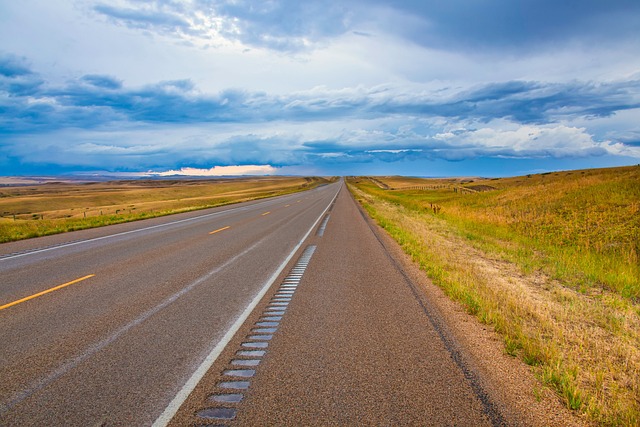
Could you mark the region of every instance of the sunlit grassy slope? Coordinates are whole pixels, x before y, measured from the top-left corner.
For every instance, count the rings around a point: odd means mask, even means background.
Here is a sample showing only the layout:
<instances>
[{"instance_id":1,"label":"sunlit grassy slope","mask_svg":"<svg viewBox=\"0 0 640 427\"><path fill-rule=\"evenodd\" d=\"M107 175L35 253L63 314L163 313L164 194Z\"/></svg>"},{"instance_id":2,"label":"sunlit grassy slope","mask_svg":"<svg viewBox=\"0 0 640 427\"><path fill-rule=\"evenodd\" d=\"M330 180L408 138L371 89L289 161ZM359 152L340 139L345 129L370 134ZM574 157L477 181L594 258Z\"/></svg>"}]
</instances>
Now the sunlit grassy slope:
<instances>
[{"instance_id":1,"label":"sunlit grassy slope","mask_svg":"<svg viewBox=\"0 0 640 427\"><path fill-rule=\"evenodd\" d=\"M328 181L323 178L279 177L204 180L186 180L122 181L82 184L54 183L32 186L0 187L0 243L15 240L136 220L186 211L206 208L306 190Z\"/></svg>"},{"instance_id":2,"label":"sunlit grassy slope","mask_svg":"<svg viewBox=\"0 0 640 427\"><path fill-rule=\"evenodd\" d=\"M490 180L475 179L465 180L422 180L393 177L377 179L396 189L384 193L385 200L395 201L413 209L432 212L432 203L441 208L439 215L468 237L483 242L486 246L504 252L504 241L519 243L519 251L505 251L511 256L518 259L527 268L543 268L555 277L565 280L574 287L587 291L594 287L605 287L632 298L640 298L638 259L640 252L640 167L577 171ZM444 186L435 190L401 190L420 185ZM381 189L373 187L374 191L381 195Z\"/></svg>"},{"instance_id":3,"label":"sunlit grassy slope","mask_svg":"<svg viewBox=\"0 0 640 427\"><path fill-rule=\"evenodd\" d=\"M531 365L542 381L556 389L569 407L581 411L597 422L614 425L637 425L640 421L640 180L640 167L563 172L503 179L454 179L438 180L394 177L350 178L351 189L368 211L451 297L459 301L482 321L492 325L504 336L506 351Z\"/></svg>"}]
</instances>

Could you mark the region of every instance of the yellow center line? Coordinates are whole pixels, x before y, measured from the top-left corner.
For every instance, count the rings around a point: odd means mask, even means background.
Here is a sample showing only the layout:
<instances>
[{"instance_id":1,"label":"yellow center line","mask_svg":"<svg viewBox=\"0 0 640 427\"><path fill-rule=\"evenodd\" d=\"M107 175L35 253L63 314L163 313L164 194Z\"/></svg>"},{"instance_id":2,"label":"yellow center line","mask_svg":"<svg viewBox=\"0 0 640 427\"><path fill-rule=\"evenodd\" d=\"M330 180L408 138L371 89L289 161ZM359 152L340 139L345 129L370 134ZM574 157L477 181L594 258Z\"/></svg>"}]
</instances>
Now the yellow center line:
<instances>
[{"instance_id":1,"label":"yellow center line","mask_svg":"<svg viewBox=\"0 0 640 427\"><path fill-rule=\"evenodd\" d=\"M263 216L267 215L271 213L272 212L268 211L266 212L261 214L261 216Z\"/></svg>"},{"instance_id":2,"label":"yellow center line","mask_svg":"<svg viewBox=\"0 0 640 427\"><path fill-rule=\"evenodd\" d=\"M209 233L211 235L230 228L230 226L226 226L226 227L221 228L213 231Z\"/></svg>"},{"instance_id":3,"label":"yellow center line","mask_svg":"<svg viewBox=\"0 0 640 427\"><path fill-rule=\"evenodd\" d=\"M287 204L286 206L285 204L285 207L289 207L290 205L291 204Z\"/></svg>"},{"instance_id":4,"label":"yellow center line","mask_svg":"<svg viewBox=\"0 0 640 427\"><path fill-rule=\"evenodd\" d=\"M12 302L4 305L0 306L0 310L2 310L21 303L60 289L79 282L95 276L93 273L89 275L85 276L75 280L65 283L35 294L29 296Z\"/></svg>"}]
</instances>

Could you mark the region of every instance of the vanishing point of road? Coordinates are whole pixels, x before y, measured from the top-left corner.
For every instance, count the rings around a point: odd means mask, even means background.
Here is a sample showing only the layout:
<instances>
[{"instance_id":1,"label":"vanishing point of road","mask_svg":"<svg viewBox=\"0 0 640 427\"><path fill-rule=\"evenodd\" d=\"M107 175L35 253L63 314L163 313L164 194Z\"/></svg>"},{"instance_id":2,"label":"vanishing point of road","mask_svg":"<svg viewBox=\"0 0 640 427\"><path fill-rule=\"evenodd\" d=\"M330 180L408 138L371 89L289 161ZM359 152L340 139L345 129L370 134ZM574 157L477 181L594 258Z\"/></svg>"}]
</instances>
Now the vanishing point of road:
<instances>
[{"instance_id":1,"label":"vanishing point of road","mask_svg":"<svg viewBox=\"0 0 640 427\"><path fill-rule=\"evenodd\" d=\"M511 424L483 388L475 372L466 365L422 295L394 259L341 181L302 193L207 210L0 245L0 426L328 425L502 425Z\"/></svg>"}]
</instances>

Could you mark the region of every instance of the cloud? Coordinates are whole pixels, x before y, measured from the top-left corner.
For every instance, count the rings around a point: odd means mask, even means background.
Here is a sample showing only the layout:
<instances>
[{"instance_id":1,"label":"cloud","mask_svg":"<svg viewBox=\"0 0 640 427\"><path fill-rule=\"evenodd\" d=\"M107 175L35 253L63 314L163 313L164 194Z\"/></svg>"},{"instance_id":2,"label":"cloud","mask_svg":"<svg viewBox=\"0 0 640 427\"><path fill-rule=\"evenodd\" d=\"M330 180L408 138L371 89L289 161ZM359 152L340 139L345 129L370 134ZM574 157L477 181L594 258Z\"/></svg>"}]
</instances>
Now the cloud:
<instances>
[{"instance_id":1,"label":"cloud","mask_svg":"<svg viewBox=\"0 0 640 427\"><path fill-rule=\"evenodd\" d=\"M317 156L327 160L341 161L347 158L351 161L368 162L377 160L387 162L397 162L420 159L442 159L450 161L458 161L485 157L509 159L570 159L609 155L621 155L640 158L640 149L617 142L596 140L586 129L557 124L535 125L522 125L504 120L498 120L488 123L476 123L477 127L471 122L447 123L448 130L433 133L428 131L417 123L415 127L405 125L399 128L375 129L369 131L359 130L323 140L308 141L303 144L309 151L305 154L310 157Z\"/></svg>"},{"instance_id":2,"label":"cloud","mask_svg":"<svg viewBox=\"0 0 640 427\"><path fill-rule=\"evenodd\" d=\"M346 165L390 163L405 165L410 162L446 160L459 162L482 158L515 159L584 159L611 156L624 156L629 159L640 159L640 147L615 141L595 139L586 129L562 125L521 125L504 119L485 123L438 121L427 123L421 119L410 120L389 118L381 120L349 122L292 123L226 124L221 128L218 124L188 125L178 127L151 125L123 130L66 130L7 138L0 148L0 158L13 159L24 165L40 165L55 164L61 167L118 171L163 170L178 171L183 168L209 169L213 166L269 165L276 168L295 166L326 168L332 165Z\"/></svg>"},{"instance_id":3,"label":"cloud","mask_svg":"<svg viewBox=\"0 0 640 427\"><path fill-rule=\"evenodd\" d=\"M451 115L458 117L471 117L487 120L498 118L510 118L522 123L543 123L582 116L591 117L605 117L624 110L637 108L640 104L640 81L636 80L600 83L574 81L569 83L509 82L488 84L467 92L460 92L446 107L453 107Z\"/></svg>"},{"instance_id":4,"label":"cloud","mask_svg":"<svg viewBox=\"0 0 640 427\"><path fill-rule=\"evenodd\" d=\"M640 130L630 130L632 131L625 132L621 134L617 134L618 138L617 138L619 142L626 146L635 147L640 147Z\"/></svg>"},{"instance_id":5,"label":"cloud","mask_svg":"<svg viewBox=\"0 0 640 427\"><path fill-rule=\"evenodd\" d=\"M242 1L194 1L187 3L159 0L143 2L125 1L116 6L103 4L94 5L93 11L115 22L134 29L143 29L193 42L215 43L224 40L241 43L247 46L264 48L281 51L292 52L308 49L327 38L345 33L350 12L344 7L327 0L304 2L289 0L257 2Z\"/></svg>"},{"instance_id":6,"label":"cloud","mask_svg":"<svg viewBox=\"0 0 640 427\"><path fill-rule=\"evenodd\" d=\"M228 38L235 38L244 44L284 51L295 51L312 48L316 44L328 38L343 34L348 31L348 24L349 12L343 4L325 0L310 2L302 2L294 0L283 0L256 3L251 1L231 2L220 2L217 12L227 21L233 21L235 25L221 33Z\"/></svg>"},{"instance_id":7,"label":"cloud","mask_svg":"<svg viewBox=\"0 0 640 427\"><path fill-rule=\"evenodd\" d=\"M149 172L148 175L159 176L195 176L199 177L216 176L232 176L255 175L273 175L277 173L278 169L269 165L234 165L232 166L217 166L207 169L203 169L188 167L184 167L178 170L172 170L161 172Z\"/></svg>"},{"instance_id":8,"label":"cloud","mask_svg":"<svg viewBox=\"0 0 640 427\"><path fill-rule=\"evenodd\" d=\"M192 41L218 41L222 39L253 47L288 52L311 50L345 34L369 35L382 33L430 48L469 51L491 51L508 49L517 55L519 49L539 49L546 46L571 43L577 40L589 43L616 42L635 39L640 29L637 18L640 6L636 0L574 0L559 2L552 0L495 0L484 2L473 0L452 0L445 2L405 1L391 3L385 0L345 0L339 3L327 0L304 2L293 0L273 0L261 2L242 0L227 1L221 0L178 2L167 0L138 1L126 0L115 5L97 4L92 8L95 12L123 25L136 29L141 29Z\"/></svg>"},{"instance_id":9,"label":"cloud","mask_svg":"<svg viewBox=\"0 0 640 427\"><path fill-rule=\"evenodd\" d=\"M581 158L610 155L639 158L637 116L640 106L640 80L631 78L597 82L575 80L557 83L532 80L511 80L450 87L402 83L334 89L322 86L279 94L236 89L205 93L190 79L169 80L133 86L114 75L91 73L57 82L46 81L23 57L0 55L0 133L3 137L0 154L15 163L46 164L126 170L179 170L183 168L209 169L213 166L271 165L275 167L410 161L437 159L456 161L483 157L516 159Z\"/></svg>"},{"instance_id":10,"label":"cloud","mask_svg":"<svg viewBox=\"0 0 640 427\"><path fill-rule=\"evenodd\" d=\"M14 55L8 54L0 54L0 76L7 78L14 78L31 74L32 73L26 63L24 59Z\"/></svg>"},{"instance_id":11,"label":"cloud","mask_svg":"<svg viewBox=\"0 0 640 427\"><path fill-rule=\"evenodd\" d=\"M137 2L136 7L116 7L112 5L100 4L94 6L94 11L111 18L115 21L137 28L150 29L160 29L169 31L184 30L189 27L189 22L178 14L174 12L168 12L161 9L159 2L146 4Z\"/></svg>"},{"instance_id":12,"label":"cloud","mask_svg":"<svg viewBox=\"0 0 640 427\"><path fill-rule=\"evenodd\" d=\"M512 81L489 83L461 89L429 90L417 85L406 86L390 85L333 90L322 87L280 95L227 89L212 95L201 93L189 79L164 81L139 87L128 87L120 80L109 75L89 74L57 85L45 82L23 62L10 57L4 61L7 72L0 76L0 131L29 149L8 142L4 150L10 156L23 156L39 162L55 159L60 162L79 161L86 165L105 163L123 167L188 166L272 164L278 166L324 162L398 161L419 158L442 158L450 160L487 156L510 158L576 157L616 154L638 157L636 125L595 138L587 129L589 122L640 108L640 81L546 83L534 81ZM154 127L175 127L175 140L145 136ZM53 138L56 132L68 139L67 145L54 147L50 141L42 148L24 140L41 141ZM141 144L131 141L138 136L149 143ZM216 130L226 125L225 133Z\"/></svg>"},{"instance_id":13,"label":"cloud","mask_svg":"<svg viewBox=\"0 0 640 427\"><path fill-rule=\"evenodd\" d=\"M398 15L397 21L406 22L408 16L413 18L414 25L393 26L406 38L422 45L441 49L484 50L512 50L525 48L529 49L574 42L578 40L589 43L613 42L635 38L640 28L637 17L640 12L640 3L633 0L615 0L604 2L597 0L572 0L560 2L552 0L526 0L522 1L496 0L481 2L470 0L451 0L446 2L407 1L394 4L391 13ZM389 7L386 1L379 1L379 6Z\"/></svg>"},{"instance_id":14,"label":"cloud","mask_svg":"<svg viewBox=\"0 0 640 427\"><path fill-rule=\"evenodd\" d=\"M277 95L262 92L233 89L211 94L202 93L190 79L163 81L138 87L125 86L121 80L109 75L89 74L58 84L46 82L22 60L12 56L0 56L0 96L2 112L0 134L40 132L73 127L91 129L120 124L142 123L148 124L261 123L277 121L298 122L355 119L376 120L386 116L413 118L444 118L456 121L469 120L484 122L501 119L523 124L544 124L609 117L621 112L640 108L640 80L629 79L604 82L576 81L557 83L518 80L478 84L467 88L435 90L419 85L385 85L370 87L361 86L336 90L323 87Z\"/></svg>"},{"instance_id":15,"label":"cloud","mask_svg":"<svg viewBox=\"0 0 640 427\"><path fill-rule=\"evenodd\" d=\"M4 132L77 126L91 128L117 121L153 123L254 123L278 120L305 121L337 120L346 118L375 119L388 115L469 119L487 121L502 118L525 124L557 122L579 118L608 117L618 112L640 108L640 80L624 80L600 83L587 82L549 83L530 81L511 81L478 85L469 89L443 91L430 91L415 87L390 86L364 87L336 90L319 87L312 90L279 95L238 90L226 90L213 95L200 93L189 79L160 82L139 87L125 87L119 79L105 75L89 74L62 85L47 84L34 71L10 58L4 62L5 75L0 75L0 90L6 95L4 111L5 121Z\"/></svg>"},{"instance_id":16,"label":"cloud","mask_svg":"<svg viewBox=\"0 0 640 427\"><path fill-rule=\"evenodd\" d=\"M32 71L27 63L26 59L10 54L0 53L0 95L4 93L7 96L28 96L34 94L44 82Z\"/></svg>"},{"instance_id":17,"label":"cloud","mask_svg":"<svg viewBox=\"0 0 640 427\"><path fill-rule=\"evenodd\" d=\"M109 76L99 75L84 75L80 80L96 87L105 89L109 89L113 90L122 88L122 82L116 79Z\"/></svg>"},{"instance_id":18,"label":"cloud","mask_svg":"<svg viewBox=\"0 0 640 427\"><path fill-rule=\"evenodd\" d=\"M42 169L49 164L69 169L154 170L208 169L214 166L270 165L279 168L322 168L328 165L394 165L403 172L410 163L479 159L539 159L539 163L571 159L638 158L640 98L640 38L640 3L635 0L521 0L470 0L430 1L346 0L342 1L246 0L89 0L85 2L44 2L24 0L0 5L0 170Z\"/></svg>"},{"instance_id":19,"label":"cloud","mask_svg":"<svg viewBox=\"0 0 640 427\"><path fill-rule=\"evenodd\" d=\"M559 125L551 125L539 126L529 125L519 126L514 129L504 129L499 126L494 127L485 127L478 129L441 133L434 136L435 140L443 141L447 147L437 149L446 158L452 160L459 160L472 157L485 156L515 158L549 158L601 156L611 151L610 142L597 142L583 129Z\"/></svg>"}]
</instances>

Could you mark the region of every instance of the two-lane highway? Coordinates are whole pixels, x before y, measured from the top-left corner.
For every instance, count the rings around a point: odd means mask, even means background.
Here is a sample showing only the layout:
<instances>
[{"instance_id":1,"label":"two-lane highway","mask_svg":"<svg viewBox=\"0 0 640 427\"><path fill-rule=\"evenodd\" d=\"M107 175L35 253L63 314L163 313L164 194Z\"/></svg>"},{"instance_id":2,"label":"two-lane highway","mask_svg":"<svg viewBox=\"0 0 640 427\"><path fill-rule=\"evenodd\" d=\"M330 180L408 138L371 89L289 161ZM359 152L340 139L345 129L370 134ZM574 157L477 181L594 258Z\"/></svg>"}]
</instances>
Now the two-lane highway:
<instances>
[{"instance_id":1,"label":"two-lane highway","mask_svg":"<svg viewBox=\"0 0 640 427\"><path fill-rule=\"evenodd\" d=\"M197 369L212 356L230 330L276 278L310 231L316 226L342 185L337 183L303 193L198 212L45 238L0 245L0 425L149 425L159 417Z\"/></svg>"}]
</instances>

